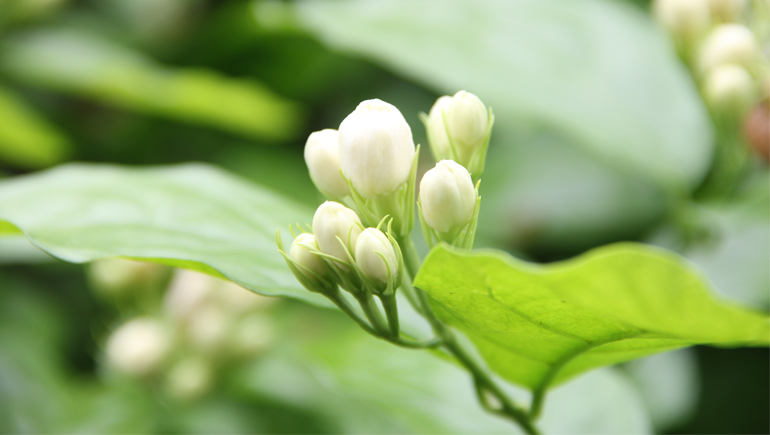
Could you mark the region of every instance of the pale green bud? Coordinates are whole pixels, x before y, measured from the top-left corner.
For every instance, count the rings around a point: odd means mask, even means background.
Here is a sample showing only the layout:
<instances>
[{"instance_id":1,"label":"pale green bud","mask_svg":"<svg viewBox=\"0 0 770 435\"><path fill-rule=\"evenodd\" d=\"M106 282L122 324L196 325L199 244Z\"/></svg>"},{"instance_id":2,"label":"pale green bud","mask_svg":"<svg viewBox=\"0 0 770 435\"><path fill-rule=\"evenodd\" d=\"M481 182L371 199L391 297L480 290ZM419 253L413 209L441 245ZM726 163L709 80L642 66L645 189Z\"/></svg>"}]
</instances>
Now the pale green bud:
<instances>
[{"instance_id":1,"label":"pale green bud","mask_svg":"<svg viewBox=\"0 0 770 435\"><path fill-rule=\"evenodd\" d=\"M758 54L758 46L752 32L746 27L740 24L731 23L718 26L710 33L705 42L700 53L700 64L703 70L707 71L717 66L725 64L735 64L747 67L755 60Z\"/></svg>"},{"instance_id":2,"label":"pale green bud","mask_svg":"<svg viewBox=\"0 0 770 435\"><path fill-rule=\"evenodd\" d=\"M90 263L88 270L89 278L95 289L102 295L109 297L120 298L137 292L148 291L155 288L159 288L167 274L167 267L156 263L142 262L119 258L103 258Z\"/></svg>"},{"instance_id":3,"label":"pale green bud","mask_svg":"<svg viewBox=\"0 0 770 435\"><path fill-rule=\"evenodd\" d=\"M157 371L163 363L170 349L170 340L167 330L160 321L149 318L135 318L122 325L111 334L106 345L106 358L111 367L120 373L134 377L141 377L149 375Z\"/></svg>"},{"instance_id":4,"label":"pale green bud","mask_svg":"<svg viewBox=\"0 0 770 435\"><path fill-rule=\"evenodd\" d=\"M745 9L747 4L747 0L709 0L709 3L712 15L719 20L725 22L732 22L739 18Z\"/></svg>"},{"instance_id":5,"label":"pale green bud","mask_svg":"<svg viewBox=\"0 0 770 435\"><path fill-rule=\"evenodd\" d=\"M469 148L476 147L485 137L489 123L489 115L486 107L483 103L476 95L463 91L459 91L453 96L450 104L445 110L445 120L449 134L458 154L462 155L472 152Z\"/></svg>"},{"instance_id":6,"label":"pale green bud","mask_svg":"<svg viewBox=\"0 0 770 435\"><path fill-rule=\"evenodd\" d=\"M313 219L313 231L315 236L315 240L321 252L338 258L348 262L348 257L345 248L352 254L357 239L361 233L361 223L359 218L354 211L336 202L326 201L317 210ZM344 249L341 244L339 240L344 244Z\"/></svg>"},{"instance_id":7,"label":"pale green bud","mask_svg":"<svg viewBox=\"0 0 770 435\"><path fill-rule=\"evenodd\" d=\"M304 151L304 158L309 171L310 177L318 189L323 193L332 197L341 198L350 195L349 186L340 173L340 163L338 139L338 132L333 129L325 129L312 133L308 139Z\"/></svg>"},{"instance_id":8,"label":"pale green bud","mask_svg":"<svg viewBox=\"0 0 770 435\"><path fill-rule=\"evenodd\" d=\"M425 173L421 181L419 197L424 219L431 228L438 232L445 233L455 231L465 226L473 215L477 199L476 191L469 173L464 167L451 160L442 160L432 169Z\"/></svg>"},{"instance_id":9,"label":"pale green bud","mask_svg":"<svg viewBox=\"0 0 770 435\"><path fill-rule=\"evenodd\" d=\"M180 361L173 366L169 372L166 383L168 394L178 400L186 401L191 400L195 400L206 394L211 388L213 381L213 371L209 362L203 358L197 357L189 357Z\"/></svg>"},{"instance_id":10,"label":"pale green bud","mask_svg":"<svg viewBox=\"0 0 770 435\"><path fill-rule=\"evenodd\" d=\"M436 160L447 159L451 157L451 148L444 118L444 114L446 110L452 102L452 97L448 96L443 96L436 100L429 113L426 123L426 129L431 150Z\"/></svg>"},{"instance_id":11,"label":"pale green bud","mask_svg":"<svg viewBox=\"0 0 770 435\"><path fill-rule=\"evenodd\" d=\"M314 235L307 233L301 233L293 242L290 249L289 256L297 263L322 277L326 275L327 271L320 257L311 251L319 251ZM314 276L305 270L300 269L308 278L315 279Z\"/></svg>"},{"instance_id":12,"label":"pale green bud","mask_svg":"<svg viewBox=\"0 0 770 435\"><path fill-rule=\"evenodd\" d=\"M375 228L367 228L360 234L355 245L355 255L356 263L365 276L371 280L377 282L387 283L398 273L397 269L398 265L397 257L392 244L386 235L381 231Z\"/></svg>"},{"instance_id":13,"label":"pale green bud","mask_svg":"<svg viewBox=\"0 0 770 435\"><path fill-rule=\"evenodd\" d=\"M706 79L705 86L705 94L708 102L715 110L723 114L732 114L733 117L740 118L752 105L756 97L756 88L752 76L741 66L728 64L719 66L710 71Z\"/></svg>"},{"instance_id":14,"label":"pale green bud","mask_svg":"<svg viewBox=\"0 0 770 435\"><path fill-rule=\"evenodd\" d=\"M371 198L377 195L386 195L398 189L408 181L415 155L415 148L410 127L398 109L392 105L377 99L362 101L350 115L343 120L339 128L339 153L342 172L362 197Z\"/></svg>"},{"instance_id":15,"label":"pale green bud","mask_svg":"<svg viewBox=\"0 0 770 435\"><path fill-rule=\"evenodd\" d=\"M692 41L707 30L710 24L710 12L708 0L656 0L653 7L653 11L656 18L670 33L687 41Z\"/></svg>"}]
</instances>

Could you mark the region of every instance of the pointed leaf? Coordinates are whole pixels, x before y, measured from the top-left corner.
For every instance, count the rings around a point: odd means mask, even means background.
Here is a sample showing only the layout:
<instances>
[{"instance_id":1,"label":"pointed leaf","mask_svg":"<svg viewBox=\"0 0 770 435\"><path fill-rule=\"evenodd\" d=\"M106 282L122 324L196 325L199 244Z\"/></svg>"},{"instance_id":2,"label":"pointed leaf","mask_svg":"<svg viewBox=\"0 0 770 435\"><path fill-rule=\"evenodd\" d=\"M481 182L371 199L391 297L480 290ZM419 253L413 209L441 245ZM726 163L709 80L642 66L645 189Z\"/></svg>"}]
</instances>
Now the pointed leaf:
<instances>
[{"instance_id":1,"label":"pointed leaf","mask_svg":"<svg viewBox=\"0 0 770 435\"><path fill-rule=\"evenodd\" d=\"M13 233L15 227L22 231L32 243L54 256L69 262L86 262L99 258L117 256L151 261L225 277L255 292L266 295L285 295L323 306L331 306L326 299L301 287L288 269L275 244L275 231L292 223L310 221L312 211L257 185L242 180L211 166L196 164L151 168L130 168L107 165L71 164L33 175L0 181L0 232Z\"/></svg>"},{"instance_id":2,"label":"pointed leaf","mask_svg":"<svg viewBox=\"0 0 770 435\"><path fill-rule=\"evenodd\" d=\"M461 252L442 245L431 252L417 277L416 285L428 292L439 317L461 330L473 340L491 368L510 381L537 391L589 369L622 362L667 350L698 344L710 344L718 346L767 346L770 342L770 324L767 315L741 308L715 299L701 273L679 256L659 249L637 244L617 244L597 249L572 260L544 266L523 262L501 252L491 250L474 253Z\"/></svg>"}]
</instances>

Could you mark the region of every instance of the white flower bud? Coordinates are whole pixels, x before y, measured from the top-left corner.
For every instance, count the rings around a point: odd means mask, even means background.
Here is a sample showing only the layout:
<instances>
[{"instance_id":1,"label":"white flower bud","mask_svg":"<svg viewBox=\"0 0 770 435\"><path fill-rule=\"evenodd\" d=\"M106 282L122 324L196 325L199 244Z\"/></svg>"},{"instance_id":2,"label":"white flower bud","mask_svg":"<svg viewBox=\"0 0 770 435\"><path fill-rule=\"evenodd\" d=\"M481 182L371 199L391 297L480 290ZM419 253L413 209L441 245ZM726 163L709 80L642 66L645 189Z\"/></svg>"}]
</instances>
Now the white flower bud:
<instances>
[{"instance_id":1,"label":"white flower bud","mask_svg":"<svg viewBox=\"0 0 770 435\"><path fill-rule=\"evenodd\" d=\"M323 276L327 273L325 267L320 257L310 252L319 250L314 235L307 233L302 233L294 240L291 246L289 255L294 261L320 276ZM309 278L316 279L313 275L304 270L299 270Z\"/></svg>"},{"instance_id":2,"label":"white flower bud","mask_svg":"<svg viewBox=\"0 0 770 435\"><path fill-rule=\"evenodd\" d=\"M164 304L167 311L173 320L184 321L192 316L196 309L206 303L217 284L217 279L209 275L189 270L177 269L166 294Z\"/></svg>"},{"instance_id":3,"label":"white flower bud","mask_svg":"<svg viewBox=\"0 0 770 435\"><path fill-rule=\"evenodd\" d=\"M216 304L210 303L196 309L194 313L187 320L185 331L187 339L193 348L204 353L214 354L220 351L226 343L226 339L229 327L230 327L229 314Z\"/></svg>"},{"instance_id":4,"label":"white flower bud","mask_svg":"<svg viewBox=\"0 0 770 435\"><path fill-rule=\"evenodd\" d=\"M705 32L710 24L710 10L707 0L657 0L654 5L654 14L658 20L667 30L673 34L683 38L689 40Z\"/></svg>"},{"instance_id":5,"label":"white flower bud","mask_svg":"<svg viewBox=\"0 0 770 435\"><path fill-rule=\"evenodd\" d=\"M737 19L745 9L747 2L746 0L710 0L709 3L712 15L722 21L729 22Z\"/></svg>"},{"instance_id":6,"label":"white flower bud","mask_svg":"<svg viewBox=\"0 0 770 435\"><path fill-rule=\"evenodd\" d=\"M374 281L379 281L385 283L389 281L388 267L392 276L396 276L398 264L396 255L393 246L387 236L381 231L375 228L367 228L359 236L355 246L355 257L357 265L368 278ZM382 254L385 258L379 255L378 253Z\"/></svg>"},{"instance_id":7,"label":"white flower bud","mask_svg":"<svg viewBox=\"0 0 770 435\"><path fill-rule=\"evenodd\" d=\"M751 75L741 66L728 64L719 66L710 71L706 79L705 86L705 92L707 100L713 108L723 113L731 113L738 117L742 116L754 101L756 89Z\"/></svg>"},{"instance_id":8,"label":"white flower bud","mask_svg":"<svg viewBox=\"0 0 770 435\"><path fill-rule=\"evenodd\" d=\"M485 136L489 122L489 115L486 107L483 103L476 95L463 91L459 91L452 97L452 101L446 109L445 116L446 118L447 130L455 147L462 148L468 148L476 146ZM463 154L463 149L457 149L458 154Z\"/></svg>"},{"instance_id":9,"label":"white flower bud","mask_svg":"<svg viewBox=\"0 0 770 435\"><path fill-rule=\"evenodd\" d=\"M451 154L451 149L444 119L444 114L452 101L452 97L448 96L443 96L436 100L429 113L426 125L427 133L432 152L437 160L450 158Z\"/></svg>"},{"instance_id":10,"label":"white flower bud","mask_svg":"<svg viewBox=\"0 0 770 435\"><path fill-rule=\"evenodd\" d=\"M318 207L313 219L313 230L316 242L321 252L341 259L347 262L348 258L344 248L340 244L338 238L342 241L352 256L353 250L357 239L361 233L360 220L356 213L352 210L336 202L328 201Z\"/></svg>"},{"instance_id":11,"label":"white flower bud","mask_svg":"<svg viewBox=\"0 0 770 435\"><path fill-rule=\"evenodd\" d=\"M379 195L389 194L408 181L415 155L415 148L410 127L401 113L392 105L377 99L361 102L355 110L343 120L339 128L339 152L342 171L362 197L370 198Z\"/></svg>"},{"instance_id":12,"label":"white flower bud","mask_svg":"<svg viewBox=\"0 0 770 435\"><path fill-rule=\"evenodd\" d=\"M340 172L340 163L338 139L338 132L333 129L326 129L312 133L309 137L306 143L304 154L305 161L309 171L311 179L319 190L324 193L335 197L342 198L350 194L349 187Z\"/></svg>"},{"instance_id":13,"label":"white flower bud","mask_svg":"<svg viewBox=\"0 0 770 435\"><path fill-rule=\"evenodd\" d=\"M169 394L176 399L185 401L198 399L209 391L213 382L212 369L210 363L204 359L196 357L188 357L175 364L171 369L168 374L166 387Z\"/></svg>"},{"instance_id":14,"label":"white flower bud","mask_svg":"<svg viewBox=\"0 0 770 435\"><path fill-rule=\"evenodd\" d=\"M459 229L466 225L473 215L477 199L476 191L469 173L464 167L451 160L443 160L425 174L421 180L419 197L424 218L428 225L436 231L444 233Z\"/></svg>"},{"instance_id":15,"label":"white flower bud","mask_svg":"<svg viewBox=\"0 0 770 435\"><path fill-rule=\"evenodd\" d=\"M148 318L136 318L127 322L114 331L108 340L106 347L106 355L108 363L118 371L129 376L140 377L150 374L160 368L170 348L170 341L166 330L160 321Z\"/></svg>"},{"instance_id":16,"label":"white flower bud","mask_svg":"<svg viewBox=\"0 0 770 435\"><path fill-rule=\"evenodd\" d=\"M704 43L700 56L700 62L704 72L719 65L731 63L743 66L748 66L756 58L758 51L758 47L753 34L749 29L742 25L733 23L721 25L715 28L708 37Z\"/></svg>"}]
</instances>

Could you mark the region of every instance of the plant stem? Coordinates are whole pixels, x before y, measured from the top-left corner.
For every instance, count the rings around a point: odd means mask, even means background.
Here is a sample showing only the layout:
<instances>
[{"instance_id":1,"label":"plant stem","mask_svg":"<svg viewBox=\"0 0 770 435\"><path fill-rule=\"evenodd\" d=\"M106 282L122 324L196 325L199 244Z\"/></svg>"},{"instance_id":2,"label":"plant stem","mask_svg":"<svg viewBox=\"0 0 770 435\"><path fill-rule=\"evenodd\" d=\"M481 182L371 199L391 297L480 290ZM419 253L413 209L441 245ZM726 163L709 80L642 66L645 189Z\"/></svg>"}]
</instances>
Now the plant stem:
<instances>
[{"instance_id":1,"label":"plant stem","mask_svg":"<svg viewBox=\"0 0 770 435\"><path fill-rule=\"evenodd\" d=\"M364 313L378 335L385 338L389 337L389 331L385 321L374 299L370 293L364 290L355 296L359 303Z\"/></svg>"},{"instance_id":2,"label":"plant stem","mask_svg":"<svg viewBox=\"0 0 770 435\"><path fill-rule=\"evenodd\" d=\"M419 311L423 313L433 329L435 334L440 338L443 348L454 357L472 374L479 399L484 408L491 412L510 419L519 424L527 434L539 434L538 430L532 423L528 414L513 402L489 375L485 369L458 343L452 330L434 315L428 301L427 294L419 289L412 287L410 276L406 273L402 287L408 287L409 291L413 291L417 297L420 307ZM497 407L489 402L484 393L490 393L498 402Z\"/></svg>"},{"instance_id":3,"label":"plant stem","mask_svg":"<svg viewBox=\"0 0 770 435\"><path fill-rule=\"evenodd\" d=\"M382 296L380 297L387 319L390 334L390 338L395 339L399 338L399 321L397 303L395 296L395 292L394 292L388 296Z\"/></svg>"}]
</instances>

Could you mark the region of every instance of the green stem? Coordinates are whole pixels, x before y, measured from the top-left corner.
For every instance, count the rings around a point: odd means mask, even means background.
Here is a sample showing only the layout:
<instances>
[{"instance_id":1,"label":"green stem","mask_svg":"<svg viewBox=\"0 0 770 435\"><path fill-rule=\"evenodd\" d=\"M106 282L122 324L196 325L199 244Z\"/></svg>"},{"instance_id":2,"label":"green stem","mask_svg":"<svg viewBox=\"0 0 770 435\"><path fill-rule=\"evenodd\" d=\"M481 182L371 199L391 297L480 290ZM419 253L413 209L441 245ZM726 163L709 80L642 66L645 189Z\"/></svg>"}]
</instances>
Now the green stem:
<instances>
[{"instance_id":1,"label":"green stem","mask_svg":"<svg viewBox=\"0 0 770 435\"><path fill-rule=\"evenodd\" d=\"M421 260L419 255L411 239L407 239L405 240L397 240L402 249L404 260L405 266L410 277L415 278L420 268ZM410 284L411 287L411 281Z\"/></svg>"},{"instance_id":2,"label":"green stem","mask_svg":"<svg viewBox=\"0 0 770 435\"><path fill-rule=\"evenodd\" d=\"M399 337L399 323L398 310L395 292L394 292L388 296L381 296L380 299L386 314L391 339L395 339Z\"/></svg>"},{"instance_id":3,"label":"green stem","mask_svg":"<svg viewBox=\"0 0 770 435\"><path fill-rule=\"evenodd\" d=\"M409 287L417 296L421 311L432 326L434 332L441 340L444 348L449 353L472 374L479 399L484 408L491 412L513 420L518 424L529 434L539 434L538 430L532 423L528 414L511 400L490 376L484 368L458 343L452 330L437 318L430 307L426 293L419 289L412 287L410 276L405 275L402 287ZM491 405L485 396L487 392L496 398L499 403L497 407Z\"/></svg>"},{"instance_id":4,"label":"green stem","mask_svg":"<svg viewBox=\"0 0 770 435\"><path fill-rule=\"evenodd\" d=\"M333 293L326 296L333 302L347 315L352 319L363 329L367 332L378 337L380 337L375 330L364 320L358 314L343 296L338 289Z\"/></svg>"},{"instance_id":5,"label":"green stem","mask_svg":"<svg viewBox=\"0 0 770 435\"><path fill-rule=\"evenodd\" d=\"M389 331L385 321L374 299L370 293L366 291L363 291L355 296L359 303L364 313L378 335L385 338L389 337Z\"/></svg>"}]
</instances>

